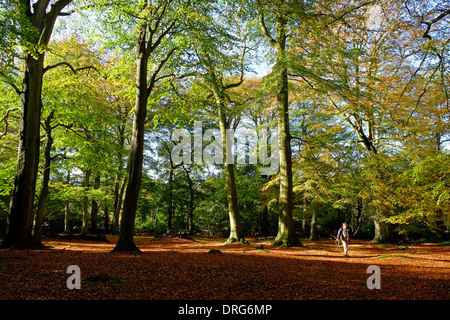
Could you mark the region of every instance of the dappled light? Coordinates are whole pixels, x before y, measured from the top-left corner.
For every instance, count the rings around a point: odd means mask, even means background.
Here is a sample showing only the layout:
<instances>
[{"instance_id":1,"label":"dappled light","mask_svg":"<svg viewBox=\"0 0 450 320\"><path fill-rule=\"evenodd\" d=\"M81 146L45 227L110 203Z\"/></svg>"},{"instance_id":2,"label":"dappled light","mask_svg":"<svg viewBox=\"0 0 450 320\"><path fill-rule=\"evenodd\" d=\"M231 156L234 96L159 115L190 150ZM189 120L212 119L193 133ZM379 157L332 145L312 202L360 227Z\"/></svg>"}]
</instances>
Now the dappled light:
<instances>
[{"instance_id":1,"label":"dappled light","mask_svg":"<svg viewBox=\"0 0 450 320\"><path fill-rule=\"evenodd\" d=\"M315 299L448 299L450 282L450 246L427 243L410 245L407 249L394 245L382 245L365 241L356 241L349 246L350 257L345 257L332 240L304 241L304 247L286 248L271 245L270 241L249 237L249 244L236 244L224 245L225 237L196 237L192 240L173 238L156 239L149 236L136 237L135 241L144 254L122 253L111 253L117 237L108 236L108 243L78 240L44 239L46 249L29 252L24 250L0 251L0 266L2 274L0 281L1 299L126 299L130 300L141 299L220 299L237 300L269 299L278 300ZM69 290L66 286L66 268L70 265L78 265L81 270L81 290ZM368 265L378 265L381 270L382 290L370 290L365 286L368 276L366 272ZM213 254L209 253L212 248L221 252Z\"/></svg>"},{"instance_id":2,"label":"dappled light","mask_svg":"<svg viewBox=\"0 0 450 320\"><path fill-rule=\"evenodd\" d=\"M450 299L450 1L417 0L126 0L0 0L0 301L23 300L151 300L181 303L185 300L268 300L446 300ZM267 314L277 305L259 304L212 307L183 305L172 315L200 315ZM320 308L309 314L301 306L291 315L324 317Z\"/></svg>"}]
</instances>

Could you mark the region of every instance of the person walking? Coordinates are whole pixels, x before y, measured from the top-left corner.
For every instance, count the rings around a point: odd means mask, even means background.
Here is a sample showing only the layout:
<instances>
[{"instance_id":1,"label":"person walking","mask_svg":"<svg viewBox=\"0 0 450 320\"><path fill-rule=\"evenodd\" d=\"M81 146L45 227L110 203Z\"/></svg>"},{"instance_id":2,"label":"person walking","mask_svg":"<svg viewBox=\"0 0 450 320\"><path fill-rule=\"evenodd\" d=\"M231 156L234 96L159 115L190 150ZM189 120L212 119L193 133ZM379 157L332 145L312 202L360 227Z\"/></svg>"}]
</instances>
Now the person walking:
<instances>
[{"instance_id":1,"label":"person walking","mask_svg":"<svg viewBox=\"0 0 450 320\"><path fill-rule=\"evenodd\" d=\"M337 238L340 242L341 241L344 251L345 256L348 257L348 242L350 238L350 234L351 232L346 222L344 222L339 230L338 229Z\"/></svg>"}]
</instances>

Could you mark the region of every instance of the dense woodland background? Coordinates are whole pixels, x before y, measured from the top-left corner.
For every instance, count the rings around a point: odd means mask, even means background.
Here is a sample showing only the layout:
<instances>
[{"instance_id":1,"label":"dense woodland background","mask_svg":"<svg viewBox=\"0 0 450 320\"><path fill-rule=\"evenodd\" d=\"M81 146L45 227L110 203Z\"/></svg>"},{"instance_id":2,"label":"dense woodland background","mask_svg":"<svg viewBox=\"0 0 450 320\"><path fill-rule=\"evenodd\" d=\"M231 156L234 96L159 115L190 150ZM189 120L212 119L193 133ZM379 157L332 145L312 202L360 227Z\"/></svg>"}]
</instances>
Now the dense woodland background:
<instances>
[{"instance_id":1,"label":"dense woodland background","mask_svg":"<svg viewBox=\"0 0 450 320\"><path fill-rule=\"evenodd\" d=\"M333 236L343 221L347 221L360 238L385 242L426 239L445 240L449 232L450 192L449 1L352 1L340 0L282 1L189 1L177 0L155 1L24 1L2 0L0 14L0 233L6 247L30 246L46 234L118 234L122 249L132 249L126 235L179 233L224 235L234 241L245 241L245 236L273 236L285 245L299 245L299 240ZM174 145L170 133L179 128L194 132L194 121L203 121L203 132L207 129L245 128L278 130L280 137L280 173L269 177L260 174L262 164L209 165L175 164L171 156Z\"/></svg>"}]
</instances>

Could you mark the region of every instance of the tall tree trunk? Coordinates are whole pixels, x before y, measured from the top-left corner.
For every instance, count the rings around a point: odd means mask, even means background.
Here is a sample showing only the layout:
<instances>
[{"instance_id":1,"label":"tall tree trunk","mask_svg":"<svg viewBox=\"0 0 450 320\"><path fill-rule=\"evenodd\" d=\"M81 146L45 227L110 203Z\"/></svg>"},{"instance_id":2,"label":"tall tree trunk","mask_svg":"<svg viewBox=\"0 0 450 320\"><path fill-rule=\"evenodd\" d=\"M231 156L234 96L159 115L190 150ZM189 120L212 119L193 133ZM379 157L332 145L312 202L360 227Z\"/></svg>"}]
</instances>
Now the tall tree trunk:
<instances>
[{"instance_id":1,"label":"tall tree trunk","mask_svg":"<svg viewBox=\"0 0 450 320\"><path fill-rule=\"evenodd\" d=\"M358 232L362 229L363 215L363 199L359 197L357 199L357 213L355 227L355 231Z\"/></svg>"},{"instance_id":2,"label":"tall tree trunk","mask_svg":"<svg viewBox=\"0 0 450 320\"><path fill-rule=\"evenodd\" d=\"M83 211L82 226L81 235L87 235L88 231L89 213L88 198L87 193L89 189L90 185L90 181L91 171L90 169L85 169L84 172L84 188L85 194L83 198Z\"/></svg>"},{"instance_id":3,"label":"tall tree trunk","mask_svg":"<svg viewBox=\"0 0 450 320\"><path fill-rule=\"evenodd\" d=\"M435 212L436 235L438 239L445 239L446 234L445 233L445 232L444 211L440 208L436 208L434 212Z\"/></svg>"},{"instance_id":4,"label":"tall tree trunk","mask_svg":"<svg viewBox=\"0 0 450 320\"><path fill-rule=\"evenodd\" d=\"M65 207L64 224L64 234L71 234L70 227L70 201L66 201ZM66 182L67 186L71 185L70 184L71 175L70 174L70 170L69 168L67 175Z\"/></svg>"},{"instance_id":5,"label":"tall tree trunk","mask_svg":"<svg viewBox=\"0 0 450 320\"><path fill-rule=\"evenodd\" d=\"M310 238L308 238L312 241L314 241L318 239L317 230L317 214L316 210L313 210L311 218L310 233Z\"/></svg>"},{"instance_id":6,"label":"tall tree trunk","mask_svg":"<svg viewBox=\"0 0 450 320\"><path fill-rule=\"evenodd\" d=\"M302 235L301 235L303 239L305 239L307 235L307 221L306 216L303 216L302 221Z\"/></svg>"},{"instance_id":7,"label":"tall tree trunk","mask_svg":"<svg viewBox=\"0 0 450 320\"><path fill-rule=\"evenodd\" d=\"M44 54L40 54L35 60L30 54L24 53L25 57L22 91L20 95L21 103L21 112L19 142L17 164L12 194L10 202L8 217L8 223L5 237L1 245L2 248L33 248L34 246L31 235L31 226L37 176L39 159L41 100L43 70Z\"/></svg>"},{"instance_id":8,"label":"tall tree trunk","mask_svg":"<svg viewBox=\"0 0 450 320\"><path fill-rule=\"evenodd\" d=\"M375 230L374 233L374 237L373 241L376 241L380 243L392 243L393 241L392 225L381 220L383 216L384 215L379 212L378 208L376 208L376 212L374 217L373 218Z\"/></svg>"},{"instance_id":9,"label":"tall tree trunk","mask_svg":"<svg viewBox=\"0 0 450 320\"><path fill-rule=\"evenodd\" d=\"M185 169L188 182L189 194L189 203L187 215L187 230L188 234L193 234L194 228L193 222L194 202L195 192L192 179L189 174L189 170Z\"/></svg>"},{"instance_id":10,"label":"tall tree trunk","mask_svg":"<svg viewBox=\"0 0 450 320\"><path fill-rule=\"evenodd\" d=\"M35 53L36 59L28 52L30 48L23 48L22 53L24 64L22 83L22 90L16 89L21 101L21 114L19 140L17 163L13 189L11 196L8 215L8 223L5 237L0 248L34 248L34 243L31 233L32 229L33 205L34 200L39 159L39 147L42 85L44 70L44 53ZM20 18L24 20L18 22L22 32L30 33L29 26L24 24L25 20L33 25L36 32L31 42L37 46L43 47L48 45L56 19L63 8L73 0L58 0L49 7L50 1L16 1L15 3L24 14Z\"/></svg>"},{"instance_id":11,"label":"tall tree trunk","mask_svg":"<svg viewBox=\"0 0 450 320\"><path fill-rule=\"evenodd\" d=\"M147 72L148 61L145 52L145 34L139 38L138 45L136 93L136 98L134 115L132 132L131 151L128 166L128 184L126 189L120 228L119 239L113 251L135 251L140 252L133 240L134 234L134 228L135 218L142 177L143 150L144 146L144 132L147 113L147 101L148 97L147 80Z\"/></svg>"},{"instance_id":12,"label":"tall tree trunk","mask_svg":"<svg viewBox=\"0 0 450 320\"><path fill-rule=\"evenodd\" d=\"M92 200L91 205L91 219L90 232L96 235L98 227L97 226L97 219L99 208L98 209L98 204L96 200ZM100 177L99 173L97 173L94 180L94 189L99 189L100 185L100 181L101 177Z\"/></svg>"},{"instance_id":13,"label":"tall tree trunk","mask_svg":"<svg viewBox=\"0 0 450 320\"><path fill-rule=\"evenodd\" d=\"M169 187L168 193L169 197L168 202L168 212L167 229L167 233L171 234L173 230L172 229L173 206L173 172L174 170L171 161L170 168L169 176L168 189Z\"/></svg>"},{"instance_id":14,"label":"tall tree trunk","mask_svg":"<svg viewBox=\"0 0 450 320\"><path fill-rule=\"evenodd\" d=\"M136 40L136 97L132 133L131 149L128 166L128 184L126 189L120 228L119 239L113 251L128 251L141 252L136 246L133 239L135 218L142 177L142 171L144 142L144 132L147 114L147 104L149 96L153 89L157 80L158 74L174 52L175 48L171 49L164 59L160 61L158 65L150 78L150 84L147 83L148 73L148 60L153 51L159 46L163 38L166 37L175 25L175 20L163 30L161 21L166 18L168 8L172 4L172 0L168 0L163 5L162 10L158 11L159 16L154 21L154 25L150 27L150 23L148 19L141 20ZM143 1L141 11L147 10L147 2Z\"/></svg>"},{"instance_id":15,"label":"tall tree trunk","mask_svg":"<svg viewBox=\"0 0 450 320\"><path fill-rule=\"evenodd\" d=\"M388 210L384 204L385 198L384 200L385 195L379 189L381 188L377 185L384 182L385 178L376 153L372 153L371 156L375 162L375 173L372 180L373 187L375 188L374 196L377 200L377 204L375 208L375 214L373 218L375 228L375 232L373 241L376 241L380 243L393 243L393 231L392 224L391 224L382 220L389 215Z\"/></svg>"},{"instance_id":16,"label":"tall tree trunk","mask_svg":"<svg viewBox=\"0 0 450 320\"><path fill-rule=\"evenodd\" d=\"M186 213L185 228L185 229L188 234L192 234L193 232L193 221L194 201L194 195L193 182L190 176L190 170L186 168L183 163L182 167L186 174L186 178L188 183L189 195L189 202Z\"/></svg>"},{"instance_id":17,"label":"tall tree trunk","mask_svg":"<svg viewBox=\"0 0 450 320\"><path fill-rule=\"evenodd\" d=\"M286 19L280 14L277 15L277 59L275 68L277 73L277 116L279 145L280 165L280 169L279 178L280 182L279 205L279 210L278 233L273 244L279 245L294 246L301 246L302 244L296 235L293 226L293 198L292 165L290 139L289 110L288 85L288 75L286 63Z\"/></svg>"},{"instance_id":18,"label":"tall tree trunk","mask_svg":"<svg viewBox=\"0 0 450 320\"><path fill-rule=\"evenodd\" d=\"M49 187L50 176L51 156L51 149L53 144L52 129L51 122L54 116L53 110L46 119L44 125L44 129L46 133L47 140L45 145L44 156L44 168L43 172L41 189L38 203L36 211L33 229L33 239L36 246L43 246L41 241L42 233L42 226L45 209L46 204L48 195Z\"/></svg>"},{"instance_id":19,"label":"tall tree trunk","mask_svg":"<svg viewBox=\"0 0 450 320\"><path fill-rule=\"evenodd\" d=\"M234 173L234 163L228 163L225 161L225 186L227 198L230 226L230 235L226 242L227 244L237 242L247 243L243 235L240 218L237 195L236 185ZM227 132L228 126L224 109L224 98L218 95L221 93L216 92L216 97L218 108L219 120L219 124L222 136L223 154L224 159L227 159Z\"/></svg>"},{"instance_id":20,"label":"tall tree trunk","mask_svg":"<svg viewBox=\"0 0 450 320\"><path fill-rule=\"evenodd\" d=\"M109 232L110 227L109 224L109 212L108 207L105 203L104 212L104 229L105 234L108 234Z\"/></svg>"},{"instance_id":21,"label":"tall tree trunk","mask_svg":"<svg viewBox=\"0 0 450 320\"><path fill-rule=\"evenodd\" d=\"M120 212L122 208L122 204L125 190L126 186L127 186L128 176L124 176L121 184L119 194L118 192L117 202L114 207L113 219L112 226L112 233L116 234L119 233Z\"/></svg>"},{"instance_id":22,"label":"tall tree trunk","mask_svg":"<svg viewBox=\"0 0 450 320\"><path fill-rule=\"evenodd\" d=\"M265 204L262 209L261 212L261 236L266 237L269 235L269 208L267 204Z\"/></svg>"},{"instance_id":23,"label":"tall tree trunk","mask_svg":"<svg viewBox=\"0 0 450 320\"><path fill-rule=\"evenodd\" d=\"M309 202L308 198L304 195L303 196L303 208L302 227L302 238L305 239L307 238L307 209Z\"/></svg>"},{"instance_id":24,"label":"tall tree trunk","mask_svg":"<svg viewBox=\"0 0 450 320\"><path fill-rule=\"evenodd\" d=\"M120 171L118 171L115 176L114 189L114 197L113 210L112 229L112 233L117 233L119 224L118 223L119 212L118 207L119 202L120 182Z\"/></svg>"},{"instance_id":25,"label":"tall tree trunk","mask_svg":"<svg viewBox=\"0 0 450 320\"><path fill-rule=\"evenodd\" d=\"M123 171L124 162L123 160L123 156L121 152L119 152L118 167L115 179L114 194L113 216L112 223L112 233L119 233L119 220L120 212L122 205L124 188L127 180L126 174L122 180L121 178ZM119 144L121 149L123 149L125 141L124 133L125 129L125 125L119 126Z\"/></svg>"},{"instance_id":26,"label":"tall tree trunk","mask_svg":"<svg viewBox=\"0 0 450 320\"><path fill-rule=\"evenodd\" d=\"M239 211L238 207L237 194L234 173L233 164L225 164L226 181L225 183L226 187L228 207L230 223L230 233L229 237L225 243L231 243L238 242L247 243L243 235L241 224Z\"/></svg>"}]
</instances>

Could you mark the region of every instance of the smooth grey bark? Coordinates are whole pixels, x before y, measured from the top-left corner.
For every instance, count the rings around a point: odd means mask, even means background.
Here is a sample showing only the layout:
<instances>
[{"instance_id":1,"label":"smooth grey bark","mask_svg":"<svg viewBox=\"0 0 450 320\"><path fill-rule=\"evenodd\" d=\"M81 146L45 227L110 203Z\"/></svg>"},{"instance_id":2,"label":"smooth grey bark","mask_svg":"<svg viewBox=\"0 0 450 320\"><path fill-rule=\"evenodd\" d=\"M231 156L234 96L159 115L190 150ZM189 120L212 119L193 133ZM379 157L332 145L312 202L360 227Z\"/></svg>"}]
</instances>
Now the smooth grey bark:
<instances>
[{"instance_id":1,"label":"smooth grey bark","mask_svg":"<svg viewBox=\"0 0 450 320\"><path fill-rule=\"evenodd\" d=\"M318 239L317 230L317 219L318 219L316 210L313 210L311 218L310 233L310 238L308 238L312 241L314 241Z\"/></svg>"},{"instance_id":2,"label":"smooth grey bark","mask_svg":"<svg viewBox=\"0 0 450 320\"><path fill-rule=\"evenodd\" d=\"M85 169L84 172L84 180L83 185L85 194L83 198L83 209L82 226L81 235L87 235L88 231L89 217L89 213L88 198L87 193L90 187L90 182L91 170L89 169Z\"/></svg>"},{"instance_id":3,"label":"smooth grey bark","mask_svg":"<svg viewBox=\"0 0 450 320\"><path fill-rule=\"evenodd\" d=\"M175 47L169 51L164 59L160 61L156 69L150 77L148 82L148 61L150 56L160 45L162 41L174 27L176 21L172 21L166 28L162 26L161 21L166 17L169 7L172 3L172 0L168 0L163 5L153 27L148 20L142 20L137 32L136 43L136 92L135 107L133 121L131 147L130 155L128 165L128 183L126 188L120 227L119 238L113 252L125 251L142 252L134 243L134 224L142 178L142 172L145 124L147 120L147 105L149 96L154 88L159 73L165 64L170 58L175 50ZM146 10L147 4L143 3L142 10ZM161 32L158 37L158 32Z\"/></svg>"},{"instance_id":4,"label":"smooth grey bark","mask_svg":"<svg viewBox=\"0 0 450 320\"><path fill-rule=\"evenodd\" d=\"M168 216L167 229L167 233L171 234L173 232L172 227L172 220L174 212L173 205L173 179L174 171L172 162L171 160L170 167L169 177L168 186L168 197L169 195L168 203L168 210L167 214Z\"/></svg>"},{"instance_id":5,"label":"smooth grey bark","mask_svg":"<svg viewBox=\"0 0 450 320\"><path fill-rule=\"evenodd\" d=\"M278 232L274 241L274 245L293 246L302 246L300 239L296 236L293 224L293 194L292 157L290 141L291 141L289 119L289 99L288 76L286 56L286 47L287 35L286 30L288 21L281 10L276 13L276 28L277 32L275 40L270 34L265 24L263 8L260 8L259 17L259 23L263 34L269 43L276 51L276 64L274 69L276 73L277 89L277 115L279 150L280 166L279 179L280 183L279 202L279 209ZM285 0L280 3L280 9L285 4Z\"/></svg>"},{"instance_id":6,"label":"smooth grey bark","mask_svg":"<svg viewBox=\"0 0 450 320\"><path fill-rule=\"evenodd\" d=\"M91 217L90 232L94 234L97 233L97 228L98 230L97 223L97 218L99 210L98 204L96 200L92 200L91 205ZM100 182L101 178L98 172L95 176L94 181L93 188L95 189L99 189L100 187Z\"/></svg>"},{"instance_id":7,"label":"smooth grey bark","mask_svg":"<svg viewBox=\"0 0 450 320\"><path fill-rule=\"evenodd\" d=\"M242 229L239 211L235 177L234 174L234 163L225 163L225 188L227 196L227 200L230 226L230 233L226 243L228 244L238 242L247 243L244 237ZM227 129L229 129L224 111L225 106L222 98L218 98L217 101L218 106L219 122L222 137L223 153L225 159L227 154Z\"/></svg>"},{"instance_id":8,"label":"smooth grey bark","mask_svg":"<svg viewBox=\"0 0 450 320\"><path fill-rule=\"evenodd\" d=\"M44 161L43 168L42 181L40 193L34 221L33 232L33 240L36 246L43 246L41 239L42 235L42 226L46 203L48 197L50 176L51 158L51 150L53 143L52 131L53 129L51 122L54 116L53 110L46 119L43 126L46 133L46 138L47 138L44 151Z\"/></svg>"},{"instance_id":9,"label":"smooth grey bark","mask_svg":"<svg viewBox=\"0 0 450 320\"><path fill-rule=\"evenodd\" d=\"M121 212L124 195L125 189L127 185L128 177L129 176L124 176L122 181L120 185L120 190L118 190L118 194L115 197L114 209L112 225L112 233L119 233L120 212ZM116 185L119 186L119 184Z\"/></svg>"},{"instance_id":10,"label":"smooth grey bark","mask_svg":"<svg viewBox=\"0 0 450 320\"><path fill-rule=\"evenodd\" d=\"M133 240L134 234L134 229L135 217L142 178L143 149L144 145L144 133L147 114L147 101L148 97L147 88L148 59L145 53L145 36L141 36L139 40L137 48L138 52L136 67L137 69L135 109L133 121L131 146L131 150L128 165L128 183L126 188L120 227L119 239L113 251L135 251L140 252Z\"/></svg>"},{"instance_id":11,"label":"smooth grey bark","mask_svg":"<svg viewBox=\"0 0 450 320\"><path fill-rule=\"evenodd\" d=\"M34 244L31 234L31 226L39 159L41 100L43 69L44 54L40 55L35 59L29 54L25 54L24 73L23 77L22 90L20 95L21 103L21 113L18 154L16 170L13 189L9 207L8 222L5 238L1 245L2 248L33 248Z\"/></svg>"},{"instance_id":12,"label":"smooth grey bark","mask_svg":"<svg viewBox=\"0 0 450 320\"><path fill-rule=\"evenodd\" d=\"M69 234L71 233L70 228L70 201L66 201L65 207L64 222L64 234ZM69 169L67 174L66 183L68 186L70 183L71 177L70 173L70 169Z\"/></svg>"},{"instance_id":13,"label":"smooth grey bark","mask_svg":"<svg viewBox=\"0 0 450 320\"><path fill-rule=\"evenodd\" d=\"M120 213L122 206L124 190L125 190L126 184L128 178L126 175L122 178L121 178L124 167L124 163L123 156L121 152L119 152L118 166L117 171L115 178L114 191L114 195L113 214L111 226L111 231L115 234L119 232L119 225ZM120 149L122 150L125 144L125 122L119 128L119 141Z\"/></svg>"},{"instance_id":14,"label":"smooth grey bark","mask_svg":"<svg viewBox=\"0 0 450 320\"><path fill-rule=\"evenodd\" d=\"M189 234L193 234L194 228L193 220L194 204L195 193L193 181L190 175L191 170L187 169L184 165L182 166L186 174L187 182L188 180L189 196L189 204L188 209L186 215L186 225L187 233Z\"/></svg>"}]
</instances>

